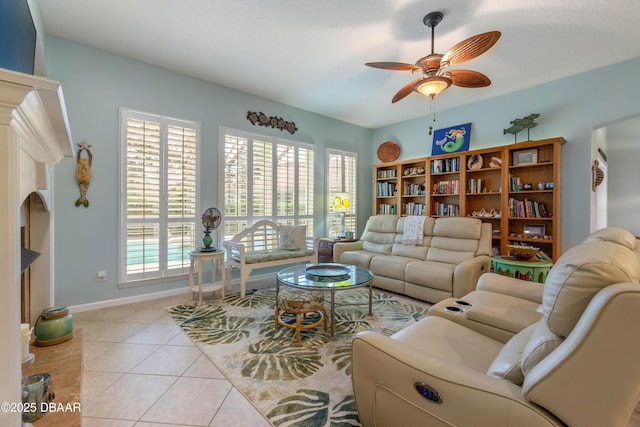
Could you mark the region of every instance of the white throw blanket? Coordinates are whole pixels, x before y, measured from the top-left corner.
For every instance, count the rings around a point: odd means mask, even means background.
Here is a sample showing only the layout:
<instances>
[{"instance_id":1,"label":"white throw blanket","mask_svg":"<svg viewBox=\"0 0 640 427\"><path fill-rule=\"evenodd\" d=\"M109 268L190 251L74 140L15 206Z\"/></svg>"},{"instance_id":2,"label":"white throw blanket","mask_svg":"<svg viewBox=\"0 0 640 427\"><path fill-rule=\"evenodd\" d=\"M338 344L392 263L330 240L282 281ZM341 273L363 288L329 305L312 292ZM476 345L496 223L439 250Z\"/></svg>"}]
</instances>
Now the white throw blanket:
<instances>
[{"instance_id":1,"label":"white throw blanket","mask_svg":"<svg viewBox=\"0 0 640 427\"><path fill-rule=\"evenodd\" d=\"M403 238L402 243L406 245L421 245L423 242L424 225L425 217L423 216L407 216L405 218L403 232Z\"/></svg>"}]
</instances>

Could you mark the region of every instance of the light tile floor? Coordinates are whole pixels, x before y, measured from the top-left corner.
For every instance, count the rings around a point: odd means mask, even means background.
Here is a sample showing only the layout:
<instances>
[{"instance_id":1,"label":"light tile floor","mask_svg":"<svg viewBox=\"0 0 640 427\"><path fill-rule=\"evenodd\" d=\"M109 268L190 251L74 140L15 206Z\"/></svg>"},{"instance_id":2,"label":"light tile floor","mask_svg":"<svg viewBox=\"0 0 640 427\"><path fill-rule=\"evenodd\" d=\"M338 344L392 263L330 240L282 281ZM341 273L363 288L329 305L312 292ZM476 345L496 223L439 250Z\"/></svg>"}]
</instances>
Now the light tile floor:
<instances>
[{"instance_id":1,"label":"light tile floor","mask_svg":"<svg viewBox=\"0 0 640 427\"><path fill-rule=\"evenodd\" d=\"M163 308L192 301L191 293L183 295L115 307L74 313L74 328L83 328L83 360L82 403L83 427L236 426L272 426L242 395L191 341L173 321Z\"/></svg>"}]
</instances>

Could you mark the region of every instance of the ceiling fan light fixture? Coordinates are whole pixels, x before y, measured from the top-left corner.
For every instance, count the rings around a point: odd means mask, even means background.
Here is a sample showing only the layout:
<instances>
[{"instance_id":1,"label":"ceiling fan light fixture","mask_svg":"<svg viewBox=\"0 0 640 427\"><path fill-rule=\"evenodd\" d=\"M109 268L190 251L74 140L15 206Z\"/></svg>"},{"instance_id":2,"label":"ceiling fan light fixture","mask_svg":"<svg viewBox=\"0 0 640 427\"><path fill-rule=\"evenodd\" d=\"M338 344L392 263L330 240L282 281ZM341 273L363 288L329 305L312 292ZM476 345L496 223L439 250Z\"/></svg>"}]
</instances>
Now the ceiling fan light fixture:
<instances>
[{"instance_id":1,"label":"ceiling fan light fixture","mask_svg":"<svg viewBox=\"0 0 640 427\"><path fill-rule=\"evenodd\" d=\"M452 80L450 78L441 76L433 76L422 79L416 83L414 89L418 92L426 96L434 97L446 89L452 84Z\"/></svg>"}]
</instances>

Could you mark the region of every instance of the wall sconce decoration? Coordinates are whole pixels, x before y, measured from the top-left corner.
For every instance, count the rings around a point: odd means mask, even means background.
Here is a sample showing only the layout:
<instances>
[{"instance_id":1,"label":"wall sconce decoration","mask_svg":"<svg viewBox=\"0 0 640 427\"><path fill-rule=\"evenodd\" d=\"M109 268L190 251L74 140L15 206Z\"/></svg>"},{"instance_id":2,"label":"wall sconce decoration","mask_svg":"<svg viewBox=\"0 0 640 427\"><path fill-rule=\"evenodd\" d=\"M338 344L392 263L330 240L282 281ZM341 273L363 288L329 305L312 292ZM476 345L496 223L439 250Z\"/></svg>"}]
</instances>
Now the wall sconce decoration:
<instances>
[{"instance_id":1,"label":"wall sconce decoration","mask_svg":"<svg viewBox=\"0 0 640 427\"><path fill-rule=\"evenodd\" d=\"M258 113L249 111L247 114L247 119L254 125L269 127L287 131L291 134L293 134L298 130L294 122L286 121L281 117L273 116L268 117L264 113L260 112Z\"/></svg>"},{"instance_id":2,"label":"wall sconce decoration","mask_svg":"<svg viewBox=\"0 0 640 427\"><path fill-rule=\"evenodd\" d=\"M92 154L90 150L91 145L83 141L81 144L78 144L79 148L77 152L77 158L76 177L80 190L81 197L75 201L75 206L78 207L81 205L85 207L89 207L89 202L86 196L90 181L92 177L91 170L92 158ZM81 157L83 151L87 153L87 158Z\"/></svg>"}]
</instances>

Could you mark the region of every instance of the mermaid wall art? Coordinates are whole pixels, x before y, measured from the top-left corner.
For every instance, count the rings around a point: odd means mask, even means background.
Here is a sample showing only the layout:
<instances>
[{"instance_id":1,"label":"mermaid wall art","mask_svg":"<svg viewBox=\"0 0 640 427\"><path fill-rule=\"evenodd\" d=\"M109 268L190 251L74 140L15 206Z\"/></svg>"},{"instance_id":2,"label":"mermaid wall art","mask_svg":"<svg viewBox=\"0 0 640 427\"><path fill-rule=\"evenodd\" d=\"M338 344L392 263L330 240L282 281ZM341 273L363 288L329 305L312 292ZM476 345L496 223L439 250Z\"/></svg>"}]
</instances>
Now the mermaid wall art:
<instances>
[{"instance_id":1,"label":"mermaid wall art","mask_svg":"<svg viewBox=\"0 0 640 427\"><path fill-rule=\"evenodd\" d=\"M465 151L469 150L471 123L467 123L434 131L432 149L431 155L447 154L455 152Z\"/></svg>"}]
</instances>

